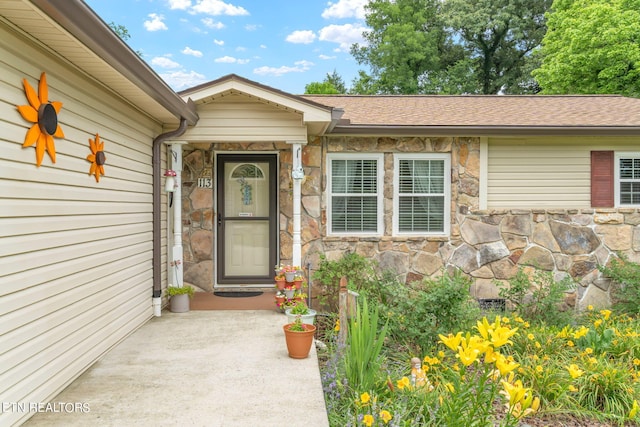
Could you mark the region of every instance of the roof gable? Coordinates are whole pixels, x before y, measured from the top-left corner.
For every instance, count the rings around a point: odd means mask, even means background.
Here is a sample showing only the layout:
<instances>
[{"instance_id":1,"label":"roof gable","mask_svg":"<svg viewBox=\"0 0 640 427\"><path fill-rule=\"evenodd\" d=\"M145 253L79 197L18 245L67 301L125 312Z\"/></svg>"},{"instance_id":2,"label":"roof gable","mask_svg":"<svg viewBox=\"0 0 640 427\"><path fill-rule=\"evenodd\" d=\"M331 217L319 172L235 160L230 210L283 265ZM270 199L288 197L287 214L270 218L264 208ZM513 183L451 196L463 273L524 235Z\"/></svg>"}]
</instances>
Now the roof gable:
<instances>
[{"instance_id":1,"label":"roof gable","mask_svg":"<svg viewBox=\"0 0 640 427\"><path fill-rule=\"evenodd\" d=\"M232 94L245 96L280 109L301 114L303 123L319 126L324 130L331 124L333 108L325 104L317 103L312 100L290 94L252 81L232 74L178 93L186 100L191 99L196 105L208 103ZM316 130L313 134L321 133Z\"/></svg>"}]
</instances>

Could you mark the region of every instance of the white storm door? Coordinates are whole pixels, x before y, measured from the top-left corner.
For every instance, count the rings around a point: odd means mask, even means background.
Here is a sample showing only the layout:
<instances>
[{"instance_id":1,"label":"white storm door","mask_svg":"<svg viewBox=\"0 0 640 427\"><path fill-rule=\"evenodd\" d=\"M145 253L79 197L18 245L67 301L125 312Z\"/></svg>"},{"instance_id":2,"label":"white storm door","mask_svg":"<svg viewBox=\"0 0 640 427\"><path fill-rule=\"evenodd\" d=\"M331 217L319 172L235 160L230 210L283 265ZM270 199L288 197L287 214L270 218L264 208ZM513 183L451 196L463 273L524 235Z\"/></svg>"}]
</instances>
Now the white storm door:
<instances>
[{"instance_id":1,"label":"white storm door","mask_svg":"<svg viewBox=\"0 0 640 427\"><path fill-rule=\"evenodd\" d=\"M217 155L218 187L217 220L217 252L218 256L217 269L217 284L267 284L272 282L273 268L276 262L277 248L276 159L276 155L232 155Z\"/></svg>"}]
</instances>

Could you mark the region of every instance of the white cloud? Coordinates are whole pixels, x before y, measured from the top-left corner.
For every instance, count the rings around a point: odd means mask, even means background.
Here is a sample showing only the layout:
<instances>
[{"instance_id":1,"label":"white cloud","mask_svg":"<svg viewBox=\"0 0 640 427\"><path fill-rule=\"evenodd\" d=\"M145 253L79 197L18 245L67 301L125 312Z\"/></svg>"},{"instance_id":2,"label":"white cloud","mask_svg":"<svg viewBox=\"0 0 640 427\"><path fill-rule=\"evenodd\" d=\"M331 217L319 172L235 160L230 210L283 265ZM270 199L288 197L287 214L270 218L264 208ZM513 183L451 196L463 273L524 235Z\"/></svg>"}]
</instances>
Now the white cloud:
<instances>
[{"instance_id":1,"label":"white cloud","mask_svg":"<svg viewBox=\"0 0 640 427\"><path fill-rule=\"evenodd\" d=\"M338 0L338 3L329 3L330 6L324 10L321 16L326 19L335 18L341 19L342 18L350 18L354 17L357 19L365 19L365 6L368 2L368 0Z\"/></svg>"},{"instance_id":2,"label":"white cloud","mask_svg":"<svg viewBox=\"0 0 640 427\"><path fill-rule=\"evenodd\" d=\"M151 60L151 64L158 67L170 69L173 68L179 68L180 64L174 61L167 57L155 57Z\"/></svg>"},{"instance_id":3,"label":"white cloud","mask_svg":"<svg viewBox=\"0 0 640 427\"><path fill-rule=\"evenodd\" d=\"M197 0L196 4L190 9L194 13L202 13L216 16L217 15L227 15L232 16L249 15L248 11L242 7L236 6L233 5L220 0Z\"/></svg>"},{"instance_id":4,"label":"white cloud","mask_svg":"<svg viewBox=\"0 0 640 427\"><path fill-rule=\"evenodd\" d=\"M274 76L278 77L288 73L297 72L304 72L309 70L314 64L308 61L298 61L294 63L294 67L285 66L277 67L269 67L265 66L253 69L253 74Z\"/></svg>"},{"instance_id":5,"label":"white cloud","mask_svg":"<svg viewBox=\"0 0 640 427\"><path fill-rule=\"evenodd\" d=\"M250 61L247 59L240 59L228 56L218 58L214 59L214 62L218 63L222 63L237 64L242 65L247 63Z\"/></svg>"},{"instance_id":6,"label":"white cloud","mask_svg":"<svg viewBox=\"0 0 640 427\"><path fill-rule=\"evenodd\" d=\"M319 32L319 40L337 43L341 46L336 51L348 52L353 43L365 44L365 40L362 35L363 32L367 31L367 28L359 24L345 24L343 25L330 25L321 29Z\"/></svg>"},{"instance_id":7,"label":"white cloud","mask_svg":"<svg viewBox=\"0 0 640 427\"><path fill-rule=\"evenodd\" d=\"M310 30L296 30L290 34L286 37L286 41L289 42L299 44L310 44L317 38L314 32Z\"/></svg>"},{"instance_id":8,"label":"white cloud","mask_svg":"<svg viewBox=\"0 0 640 427\"><path fill-rule=\"evenodd\" d=\"M173 90L178 91L189 88L193 87L206 82L207 80L205 76L201 74L194 71L187 72L183 70L174 72L161 74L160 75L163 79Z\"/></svg>"},{"instance_id":9,"label":"white cloud","mask_svg":"<svg viewBox=\"0 0 640 427\"><path fill-rule=\"evenodd\" d=\"M261 26L254 24L248 24L243 28L248 31L255 31Z\"/></svg>"},{"instance_id":10,"label":"white cloud","mask_svg":"<svg viewBox=\"0 0 640 427\"><path fill-rule=\"evenodd\" d=\"M176 9L180 10L184 10L188 9L191 5L191 1L189 0L168 0L169 6L172 10Z\"/></svg>"},{"instance_id":11,"label":"white cloud","mask_svg":"<svg viewBox=\"0 0 640 427\"><path fill-rule=\"evenodd\" d=\"M236 47L235 51L239 52L243 52L247 50L247 48L242 46L237 46L239 47Z\"/></svg>"},{"instance_id":12,"label":"white cloud","mask_svg":"<svg viewBox=\"0 0 640 427\"><path fill-rule=\"evenodd\" d=\"M212 19L207 17L208 18L204 18L200 21L207 27L213 29L221 29L225 28L225 25L221 22L217 22Z\"/></svg>"},{"instance_id":13,"label":"white cloud","mask_svg":"<svg viewBox=\"0 0 640 427\"><path fill-rule=\"evenodd\" d=\"M222 40L220 40L214 39L213 43L219 46L222 46L226 43Z\"/></svg>"},{"instance_id":14,"label":"white cloud","mask_svg":"<svg viewBox=\"0 0 640 427\"><path fill-rule=\"evenodd\" d=\"M268 47L264 44L261 44L259 47L263 49L265 49Z\"/></svg>"},{"instance_id":15,"label":"white cloud","mask_svg":"<svg viewBox=\"0 0 640 427\"><path fill-rule=\"evenodd\" d=\"M201 51L192 49L191 48L187 46L182 51L182 53L186 55L190 55L196 57L202 57L203 55L203 53Z\"/></svg>"},{"instance_id":16,"label":"white cloud","mask_svg":"<svg viewBox=\"0 0 640 427\"><path fill-rule=\"evenodd\" d=\"M320 54L319 57L320 59L325 60L336 59L336 56L330 56L322 54Z\"/></svg>"},{"instance_id":17,"label":"white cloud","mask_svg":"<svg viewBox=\"0 0 640 427\"><path fill-rule=\"evenodd\" d=\"M144 21L144 27L149 31L167 30L168 29L164 22L162 22L165 16L152 13L147 16L152 19Z\"/></svg>"}]
</instances>

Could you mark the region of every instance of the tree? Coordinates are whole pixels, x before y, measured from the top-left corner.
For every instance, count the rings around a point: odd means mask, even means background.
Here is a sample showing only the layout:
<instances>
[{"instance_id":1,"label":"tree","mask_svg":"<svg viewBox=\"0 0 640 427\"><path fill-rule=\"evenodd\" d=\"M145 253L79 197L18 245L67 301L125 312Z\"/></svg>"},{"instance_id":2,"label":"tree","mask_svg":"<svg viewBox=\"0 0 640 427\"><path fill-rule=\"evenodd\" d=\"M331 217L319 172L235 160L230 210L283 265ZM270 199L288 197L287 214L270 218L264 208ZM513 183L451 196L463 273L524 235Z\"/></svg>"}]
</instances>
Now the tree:
<instances>
[{"instance_id":1,"label":"tree","mask_svg":"<svg viewBox=\"0 0 640 427\"><path fill-rule=\"evenodd\" d=\"M447 24L455 31L454 38L459 37L472 71L468 77L476 82L476 91L484 94L507 93L530 93L538 90L529 72L537 65L532 57L533 50L539 46L546 31L544 15L551 5L551 0L479 0L472 2L468 0L446 0L444 8L444 14Z\"/></svg>"},{"instance_id":2,"label":"tree","mask_svg":"<svg viewBox=\"0 0 640 427\"><path fill-rule=\"evenodd\" d=\"M553 0L420 0L371 0L367 6L367 23L371 31L365 35L368 46L353 45L351 53L359 63L369 65L372 74L361 73L360 77L354 84L354 89L367 88L376 93L518 93L535 92L529 72L533 67L531 53L535 47L539 45L545 30L544 14Z\"/></svg>"},{"instance_id":3,"label":"tree","mask_svg":"<svg viewBox=\"0 0 640 427\"><path fill-rule=\"evenodd\" d=\"M619 94L636 97L640 96L640 0L581 0L575 1L555 0L548 21L549 29L543 40L540 52L542 66L532 73L542 89L543 93L554 94L588 94Z\"/></svg>"},{"instance_id":4,"label":"tree","mask_svg":"<svg viewBox=\"0 0 640 427\"><path fill-rule=\"evenodd\" d=\"M363 34L368 45L352 45L351 52L359 64L367 64L371 70L370 76L361 71L359 79L354 82L354 88L367 88L368 93L410 94L424 92L420 79L425 73L438 71L441 67L440 61L441 51L446 40L443 28L437 19L439 4L439 0L397 0L393 2L386 0L372 0L366 7L367 12L366 23L372 30Z\"/></svg>"},{"instance_id":5,"label":"tree","mask_svg":"<svg viewBox=\"0 0 640 427\"><path fill-rule=\"evenodd\" d=\"M331 74L328 73L325 78L322 82L311 82L305 86L305 94L343 94L347 92L344 82L341 76L340 76L335 69Z\"/></svg>"},{"instance_id":6,"label":"tree","mask_svg":"<svg viewBox=\"0 0 640 427\"><path fill-rule=\"evenodd\" d=\"M131 36L126 27L122 25L117 24L114 22L110 22L108 25L124 42L128 44L128 40L129 40ZM138 50L134 52L140 57L144 56L142 52Z\"/></svg>"}]
</instances>

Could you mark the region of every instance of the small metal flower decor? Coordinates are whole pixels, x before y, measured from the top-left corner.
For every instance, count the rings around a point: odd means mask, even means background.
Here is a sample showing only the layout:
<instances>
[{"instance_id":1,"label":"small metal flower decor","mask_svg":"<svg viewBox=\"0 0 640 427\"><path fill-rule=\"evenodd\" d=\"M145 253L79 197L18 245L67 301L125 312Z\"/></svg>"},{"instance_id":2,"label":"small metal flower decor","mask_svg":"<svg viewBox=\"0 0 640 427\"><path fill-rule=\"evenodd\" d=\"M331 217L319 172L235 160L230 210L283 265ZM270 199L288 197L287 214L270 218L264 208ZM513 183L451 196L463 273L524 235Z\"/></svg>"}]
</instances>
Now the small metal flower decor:
<instances>
[{"instance_id":1,"label":"small metal flower decor","mask_svg":"<svg viewBox=\"0 0 640 427\"><path fill-rule=\"evenodd\" d=\"M100 179L100 175L105 175L104 166L106 159L103 149L104 149L104 142L101 141L98 133L96 133L95 140L90 138L89 143L90 149L92 154L87 156L87 160L92 163L89 171L89 175L94 175L97 183Z\"/></svg>"},{"instance_id":2,"label":"small metal flower decor","mask_svg":"<svg viewBox=\"0 0 640 427\"><path fill-rule=\"evenodd\" d=\"M62 103L57 101L48 102L48 90L46 78L46 73L42 72L38 87L38 94L25 78L23 84L26 97L30 105L19 105L17 108L23 118L33 124L27 132L22 147L29 147L35 144L36 154L36 166L41 166L45 150L48 154L54 164L56 160L56 156L54 138L64 138L64 134L58 122L58 115L62 107Z\"/></svg>"}]
</instances>

